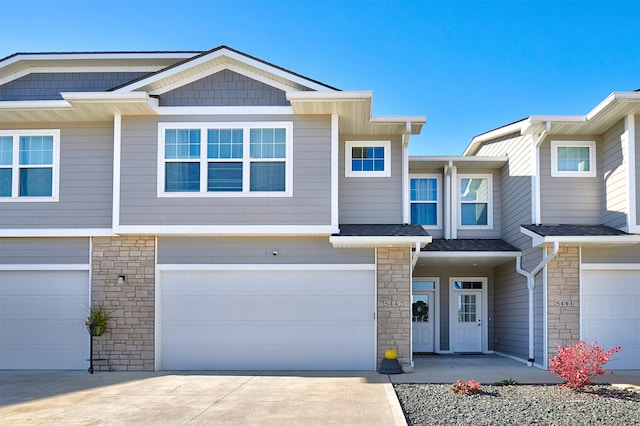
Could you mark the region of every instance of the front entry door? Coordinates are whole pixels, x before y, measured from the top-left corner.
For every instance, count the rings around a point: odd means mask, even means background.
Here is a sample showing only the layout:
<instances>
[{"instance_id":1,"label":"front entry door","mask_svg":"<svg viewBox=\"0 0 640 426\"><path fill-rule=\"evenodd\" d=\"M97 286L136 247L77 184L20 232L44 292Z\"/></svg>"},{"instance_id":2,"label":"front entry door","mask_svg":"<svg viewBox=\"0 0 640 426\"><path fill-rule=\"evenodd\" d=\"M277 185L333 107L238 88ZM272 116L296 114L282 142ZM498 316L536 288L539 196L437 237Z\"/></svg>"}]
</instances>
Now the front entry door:
<instances>
[{"instance_id":1,"label":"front entry door","mask_svg":"<svg viewBox=\"0 0 640 426\"><path fill-rule=\"evenodd\" d=\"M433 292L424 292L421 294L412 294L412 338L413 352L434 352L434 327L432 303L433 297Z\"/></svg>"},{"instance_id":2,"label":"front entry door","mask_svg":"<svg viewBox=\"0 0 640 426\"><path fill-rule=\"evenodd\" d=\"M482 338L483 334L482 313L482 291L463 290L455 292L455 336L454 352L482 352L483 346L483 342Z\"/></svg>"}]
</instances>

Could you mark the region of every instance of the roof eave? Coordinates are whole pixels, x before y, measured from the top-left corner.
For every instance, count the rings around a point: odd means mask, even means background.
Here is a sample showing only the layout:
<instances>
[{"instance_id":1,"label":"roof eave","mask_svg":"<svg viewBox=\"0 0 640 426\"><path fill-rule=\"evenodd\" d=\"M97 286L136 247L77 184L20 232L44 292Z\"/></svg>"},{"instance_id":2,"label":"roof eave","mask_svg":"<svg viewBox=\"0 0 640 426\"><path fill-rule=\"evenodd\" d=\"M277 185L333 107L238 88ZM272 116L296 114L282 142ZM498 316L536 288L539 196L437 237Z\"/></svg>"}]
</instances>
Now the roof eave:
<instances>
[{"instance_id":1,"label":"roof eave","mask_svg":"<svg viewBox=\"0 0 640 426\"><path fill-rule=\"evenodd\" d=\"M385 246L389 247L398 246L403 246L419 244L422 248L427 244L431 243L433 237L429 236L348 236L332 235L329 240L333 247L338 248L363 247L376 247Z\"/></svg>"}]
</instances>

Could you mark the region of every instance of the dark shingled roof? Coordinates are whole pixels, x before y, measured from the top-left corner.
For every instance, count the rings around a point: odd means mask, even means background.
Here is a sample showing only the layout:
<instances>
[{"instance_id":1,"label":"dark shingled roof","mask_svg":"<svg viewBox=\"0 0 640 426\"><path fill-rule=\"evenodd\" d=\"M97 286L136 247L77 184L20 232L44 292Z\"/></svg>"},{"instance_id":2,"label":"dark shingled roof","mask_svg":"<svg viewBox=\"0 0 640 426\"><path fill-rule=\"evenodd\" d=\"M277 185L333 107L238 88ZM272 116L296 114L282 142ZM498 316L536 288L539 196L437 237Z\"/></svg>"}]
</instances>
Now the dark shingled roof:
<instances>
[{"instance_id":1,"label":"dark shingled roof","mask_svg":"<svg viewBox=\"0 0 640 426\"><path fill-rule=\"evenodd\" d=\"M340 230L340 234L332 234L335 236L364 236L368 237L375 236L402 236L400 237L412 236L425 237L429 235L422 226L418 225L388 224L343 224L339 226Z\"/></svg>"},{"instance_id":2,"label":"dark shingled roof","mask_svg":"<svg viewBox=\"0 0 640 426\"><path fill-rule=\"evenodd\" d=\"M439 239L435 239L420 250L426 252L440 251L457 252L519 252L518 249L501 239L455 239L449 240Z\"/></svg>"},{"instance_id":3,"label":"dark shingled roof","mask_svg":"<svg viewBox=\"0 0 640 426\"><path fill-rule=\"evenodd\" d=\"M544 237L549 236L606 236L629 235L624 232L604 225L580 225L558 224L556 225L522 225L522 227L539 235Z\"/></svg>"}]
</instances>

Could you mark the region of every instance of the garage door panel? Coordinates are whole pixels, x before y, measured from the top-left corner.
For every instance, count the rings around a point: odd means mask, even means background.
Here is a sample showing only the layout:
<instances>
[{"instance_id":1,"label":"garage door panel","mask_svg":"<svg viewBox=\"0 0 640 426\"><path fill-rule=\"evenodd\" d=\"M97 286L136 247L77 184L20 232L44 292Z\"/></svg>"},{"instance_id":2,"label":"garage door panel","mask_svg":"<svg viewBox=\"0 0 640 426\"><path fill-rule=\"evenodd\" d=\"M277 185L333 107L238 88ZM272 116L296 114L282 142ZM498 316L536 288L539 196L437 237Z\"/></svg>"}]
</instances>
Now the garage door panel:
<instances>
[{"instance_id":1,"label":"garage door panel","mask_svg":"<svg viewBox=\"0 0 640 426\"><path fill-rule=\"evenodd\" d=\"M327 348L326 346L317 346L302 350L298 345L288 346L269 346L260 348L260 357L256 357L251 346L239 346L235 352L231 353L223 346L204 346L200 345L174 350L166 350L163 357L163 361L167 366L179 365L181 370L247 370L247 366L251 366L250 370L334 370L336 365L341 365L343 370L362 370L362 359L371 356L371 349L368 345L356 349L352 346Z\"/></svg>"},{"instance_id":2,"label":"garage door panel","mask_svg":"<svg viewBox=\"0 0 640 426\"><path fill-rule=\"evenodd\" d=\"M362 271L326 271L306 272L304 280L300 281L300 271L244 271L240 272L230 271L171 273L167 272L163 273L163 295L178 295L182 294L197 295L233 295L244 296L251 294L256 296L291 295L300 294L320 296L326 294L342 295L357 294L373 294L374 290L368 277L363 277ZM272 285L273 280L277 282L277 286Z\"/></svg>"},{"instance_id":3,"label":"garage door panel","mask_svg":"<svg viewBox=\"0 0 640 426\"><path fill-rule=\"evenodd\" d=\"M161 287L161 369L373 369L375 322L373 318L375 296L374 271L245 271L163 272ZM335 353L345 353L349 355L336 357Z\"/></svg>"},{"instance_id":4,"label":"garage door panel","mask_svg":"<svg viewBox=\"0 0 640 426\"><path fill-rule=\"evenodd\" d=\"M369 297L351 295L347 296L304 296L300 295L286 296L263 296L259 297L235 296L207 296L201 295L196 298L189 296L168 296L163 306L163 319L168 320L197 320L204 317L214 320L240 320L268 318L274 320L296 318L308 320L322 320L327 318L327 311L332 310L332 319L347 320L356 320L372 312L373 296Z\"/></svg>"},{"instance_id":5,"label":"garage door panel","mask_svg":"<svg viewBox=\"0 0 640 426\"><path fill-rule=\"evenodd\" d=\"M87 306L89 302L89 279L87 271L1 271L0 276L0 369L83 369L87 366L89 336L84 325L84 319L87 315Z\"/></svg>"},{"instance_id":6,"label":"garage door panel","mask_svg":"<svg viewBox=\"0 0 640 426\"><path fill-rule=\"evenodd\" d=\"M640 369L640 358L638 354L640 350L640 271L584 271L581 289L581 338L587 342L596 341L598 345L608 349L621 345L621 351L612 356L605 367L611 369Z\"/></svg>"}]
</instances>

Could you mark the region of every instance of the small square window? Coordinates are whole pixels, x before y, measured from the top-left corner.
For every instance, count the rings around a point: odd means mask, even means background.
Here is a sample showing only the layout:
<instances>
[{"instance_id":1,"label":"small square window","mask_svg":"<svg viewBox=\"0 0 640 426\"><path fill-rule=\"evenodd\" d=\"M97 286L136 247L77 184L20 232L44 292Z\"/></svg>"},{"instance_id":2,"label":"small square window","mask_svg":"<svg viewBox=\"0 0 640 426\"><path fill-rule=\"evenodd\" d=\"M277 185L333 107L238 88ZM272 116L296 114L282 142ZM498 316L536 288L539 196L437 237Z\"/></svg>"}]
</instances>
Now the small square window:
<instances>
[{"instance_id":1,"label":"small square window","mask_svg":"<svg viewBox=\"0 0 640 426\"><path fill-rule=\"evenodd\" d=\"M596 159L595 155L596 145L594 141L551 141L551 176L556 177L592 177L596 176Z\"/></svg>"},{"instance_id":2,"label":"small square window","mask_svg":"<svg viewBox=\"0 0 640 426\"><path fill-rule=\"evenodd\" d=\"M345 144L345 177L388 177L391 175L390 166L390 141L347 141Z\"/></svg>"}]
</instances>

